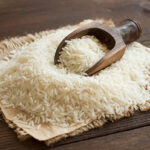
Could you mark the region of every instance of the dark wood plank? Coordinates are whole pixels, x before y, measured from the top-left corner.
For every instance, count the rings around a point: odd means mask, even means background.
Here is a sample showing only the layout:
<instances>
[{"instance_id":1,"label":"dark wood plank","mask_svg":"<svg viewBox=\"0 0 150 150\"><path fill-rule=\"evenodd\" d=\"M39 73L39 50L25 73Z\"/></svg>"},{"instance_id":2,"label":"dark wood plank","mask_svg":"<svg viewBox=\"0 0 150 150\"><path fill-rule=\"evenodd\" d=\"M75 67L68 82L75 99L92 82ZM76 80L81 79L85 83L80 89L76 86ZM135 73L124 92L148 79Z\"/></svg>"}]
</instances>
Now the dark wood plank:
<instances>
[{"instance_id":1,"label":"dark wood plank","mask_svg":"<svg viewBox=\"0 0 150 150\"><path fill-rule=\"evenodd\" d=\"M76 142L83 141L94 138L99 137L101 137L112 134L125 131L130 130L141 127L150 125L150 111L146 111L148 112L136 112L133 116L128 118L124 118L113 123L110 122L104 125L103 127L91 130L87 132L80 134L80 135L64 139L51 146L52 147L54 147L62 145L62 149L63 147L63 145ZM17 149L28 150L29 148L32 149L37 150L46 149L48 150L49 148L45 146L43 142L40 143L33 139L29 139L26 141L20 141L16 138L16 134L9 128L7 126L3 119L2 121L1 119L0 126L0 132L1 130L0 139L0 149L10 148L11 146L11 149ZM4 143L7 143L7 145L4 145Z\"/></svg>"},{"instance_id":2,"label":"dark wood plank","mask_svg":"<svg viewBox=\"0 0 150 150\"><path fill-rule=\"evenodd\" d=\"M139 21L142 25L145 33L150 33L149 22L150 24L150 12L146 11L140 6L141 0L115 0L115 2L112 0L107 0L103 1L97 0L79 0L81 1L73 0L43 0L45 1L39 0L34 0L30 1L22 0L21 1L17 0L11 1L13 0L1 0L0 7L0 13L1 17L0 18L0 39L3 39L12 36L24 35L26 33L32 33L37 32L43 30L55 28L65 25L78 23L84 19L107 18L112 18L116 23L126 18L134 18Z\"/></svg>"},{"instance_id":3,"label":"dark wood plank","mask_svg":"<svg viewBox=\"0 0 150 150\"><path fill-rule=\"evenodd\" d=\"M150 148L150 144L149 140L150 136L150 126L145 127L141 128L140 128L123 132L121 132L98 138L96 138L89 140L84 141L75 143L73 143L59 147L54 148L54 150L80 150L78 149L85 150L149 150Z\"/></svg>"},{"instance_id":4,"label":"dark wood plank","mask_svg":"<svg viewBox=\"0 0 150 150\"><path fill-rule=\"evenodd\" d=\"M34 0L30 1L24 0L6 0L0 0L0 40L10 37L23 35L27 33L33 33L48 29L57 28L65 25L78 23L84 19L106 18L111 18L117 23L126 18L133 18L140 22L143 28L143 34L140 40L144 45L150 46L150 12L143 9L140 4L145 0L107 0L103 1L99 0L61 0ZM114 123L107 123L104 127L86 132L78 136L64 140L54 145L63 145L58 149L63 149L68 148L73 149L77 148L78 144L74 144L65 146L64 144L80 141L78 149L82 149L85 147L88 149L98 149L100 145L104 146L101 148L107 149L118 146L120 149L123 142L123 138L117 142L117 138L115 141L115 145L109 144L105 140L109 139L111 143L112 139L116 137L114 133L120 132L119 135L124 136L124 131L145 126L150 124L150 111L142 113L138 112L132 117L123 119ZM19 142L15 134L12 130L8 128L6 123L4 121L0 121L0 149L23 150L31 149L36 150L49 149L42 143L38 142L34 140L28 140L24 142ZM142 135L145 141L148 137L142 133L148 130L142 128L138 130L139 135L143 134ZM87 147L89 140L83 142L83 140L94 138L95 137L101 137L102 140L99 138L92 139L91 146ZM132 138L133 145L132 149L138 149L138 147L133 147L137 144L138 140L137 138L134 142ZM94 140L99 141L99 139L101 144L96 144L94 148ZM143 148L145 148L142 143L138 143ZM109 134L113 135L107 136ZM129 142L130 146L130 141L126 140ZM82 142L86 144L81 144ZM149 147L148 143L146 143L147 145ZM124 140L126 141L125 137ZM128 143L125 144L128 145Z\"/></svg>"}]
</instances>

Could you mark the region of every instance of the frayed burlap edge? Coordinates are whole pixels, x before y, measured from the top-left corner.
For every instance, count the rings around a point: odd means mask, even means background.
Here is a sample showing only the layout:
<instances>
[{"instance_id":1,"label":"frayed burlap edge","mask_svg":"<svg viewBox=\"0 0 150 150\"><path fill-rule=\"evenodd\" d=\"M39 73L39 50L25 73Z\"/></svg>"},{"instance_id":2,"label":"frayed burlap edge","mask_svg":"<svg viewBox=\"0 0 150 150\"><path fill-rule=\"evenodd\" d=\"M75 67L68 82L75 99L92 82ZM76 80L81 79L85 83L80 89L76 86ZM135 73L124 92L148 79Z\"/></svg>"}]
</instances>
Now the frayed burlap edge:
<instances>
[{"instance_id":1,"label":"frayed burlap edge","mask_svg":"<svg viewBox=\"0 0 150 150\"><path fill-rule=\"evenodd\" d=\"M124 116L121 116L116 113L115 115L111 116L107 116L107 118L97 118L96 120L92 121L88 124L87 125L80 128L69 133L61 135L51 139L45 141L46 144L49 145L58 141L64 138L74 136L91 129L103 126L107 121L114 121L124 117L128 117L132 115L136 109L137 110L138 109L142 111L146 111L150 109L150 100L149 100L143 105L137 105L137 108L135 109L132 105L131 108L126 112L124 112ZM28 34L25 36L19 37L15 37L8 39L6 39L0 42L0 61L6 58L7 56L9 59L9 55L12 49L18 49L23 46L27 44L29 44L37 40L37 39L41 39L42 37L47 35L57 30L46 30L48 31L43 31L38 33L32 34ZM6 119L2 111L1 112L3 117L6 122L9 126L11 128L16 132L19 139L21 140L25 140L29 138L31 138L31 136L29 135L22 129L17 126L12 122ZM106 20L100 19L102 20L95 20L98 21L103 22L108 25L113 26L114 26L114 23L110 20L104 21ZM67 26L62 28L67 28L71 28L74 26ZM75 26L79 26L81 24L79 24ZM81 23L82 25L82 22Z\"/></svg>"}]
</instances>

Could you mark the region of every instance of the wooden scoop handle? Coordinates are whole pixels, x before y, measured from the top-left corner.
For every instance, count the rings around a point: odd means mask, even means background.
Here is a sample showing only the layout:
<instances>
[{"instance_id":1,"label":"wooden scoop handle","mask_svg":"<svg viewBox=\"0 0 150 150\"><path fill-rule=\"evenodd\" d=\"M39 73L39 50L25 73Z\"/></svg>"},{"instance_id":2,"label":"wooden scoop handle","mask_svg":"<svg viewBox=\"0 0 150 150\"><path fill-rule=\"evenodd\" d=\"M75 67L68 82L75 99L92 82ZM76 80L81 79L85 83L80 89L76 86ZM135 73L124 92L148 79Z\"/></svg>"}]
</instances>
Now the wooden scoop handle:
<instances>
[{"instance_id":1,"label":"wooden scoop handle","mask_svg":"<svg viewBox=\"0 0 150 150\"><path fill-rule=\"evenodd\" d=\"M102 58L94 65L85 72L90 76L96 73L110 65L115 62L119 60L123 55L125 51L126 45L127 44L131 43L131 42L135 41L140 37L141 33L141 29L139 24L135 21L128 19L128 22L121 26L117 28L115 28L109 31L109 32L113 37L115 41L115 45L113 49L111 50ZM108 30L107 27L106 29Z\"/></svg>"},{"instance_id":2,"label":"wooden scoop handle","mask_svg":"<svg viewBox=\"0 0 150 150\"><path fill-rule=\"evenodd\" d=\"M140 36L141 34L141 28L139 24L135 21L130 19L125 20L129 22L125 24L126 25L121 26L118 28L123 39L126 45L127 44L128 44L132 42L137 40Z\"/></svg>"},{"instance_id":3,"label":"wooden scoop handle","mask_svg":"<svg viewBox=\"0 0 150 150\"><path fill-rule=\"evenodd\" d=\"M108 49L110 49L110 51L106 53L106 55L102 58L94 65L86 71L87 75L91 76L92 75L109 66L113 63L119 60L123 55L125 51L126 45L132 42L137 40L140 36L141 34L141 30L140 26L137 22L130 19L127 19L125 24L117 28L107 27L102 24L95 22L88 24L76 30L71 33L66 37L63 40L58 47L55 54L54 61L55 64L59 64L61 62L57 61L59 60L60 52L64 49L62 49L66 44L65 40L70 40L75 38L79 38L86 35L93 35L103 43L107 45Z\"/></svg>"}]
</instances>

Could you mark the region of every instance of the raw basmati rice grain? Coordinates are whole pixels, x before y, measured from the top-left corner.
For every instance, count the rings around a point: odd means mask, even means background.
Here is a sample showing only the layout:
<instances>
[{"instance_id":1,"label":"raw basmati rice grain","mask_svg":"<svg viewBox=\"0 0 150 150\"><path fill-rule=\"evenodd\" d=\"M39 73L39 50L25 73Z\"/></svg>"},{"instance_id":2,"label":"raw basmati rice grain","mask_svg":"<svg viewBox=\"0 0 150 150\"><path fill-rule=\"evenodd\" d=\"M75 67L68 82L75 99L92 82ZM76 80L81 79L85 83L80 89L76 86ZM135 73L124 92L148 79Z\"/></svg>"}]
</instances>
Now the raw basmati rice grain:
<instances>
[{"instance_id":1,"label":"raw basmati rice grain","mask_svg":"<svg viewBox=\"0 0 150 150\"><path fill-rule=\"evenodd\" d=\"M138 105L145 104L150 98L150 88L144 88L149 86L150 67L150 49L136 42L128 45L125 53L121 60L102 71L97 75L91 77L87 77L81 74L103 56L107 51L106 47L99 42L94 36L86 36L80 39L75 39L68 42L61 55L60 60L63 64L58 66L54 65L54 57L57 46L64 37L74 30L74 28L70 28L68 29L60 29L53 32L30 44L26 45L19 50L15 50L10 59L0 64L1 71L0 74L0 102L6 106L16 108L24 112L22 116L20 112L15 119L21 120L25 119L27 123L32 125L47 122L52 125L65 126L75 125L81 123L86 123L97 118L115 118L116 114L123 117L131 109L138 109Z\"/></svg>"}]
</instances>

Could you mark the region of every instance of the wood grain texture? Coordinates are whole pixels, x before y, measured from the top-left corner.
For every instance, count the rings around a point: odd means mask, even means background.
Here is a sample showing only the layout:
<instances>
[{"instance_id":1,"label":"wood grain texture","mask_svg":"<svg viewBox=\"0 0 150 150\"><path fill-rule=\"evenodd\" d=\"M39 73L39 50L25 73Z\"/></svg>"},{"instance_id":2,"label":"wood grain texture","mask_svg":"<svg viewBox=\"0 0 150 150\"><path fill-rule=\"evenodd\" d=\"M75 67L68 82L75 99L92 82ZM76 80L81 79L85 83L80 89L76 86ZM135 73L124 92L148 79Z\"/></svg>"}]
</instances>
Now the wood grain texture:
<instances>
[{"instance_id":1,"label":"wood grain texture","mask_svg":"<svg viewBox=\"0 0 150 150\"><path fill-rule=\"evenodd\" d=\"M120 21L127 18L132 18L136 20L141 23L143 30L143 34L139 41L148 46L150 46L150 12L142 8L140 4L143 0L79 0L29 0L31 1L23 0L0 0L0 40L10 37L15 36L19 36L24 35L27 33L33 33L38 32L44 30L51 29L70 24L76 24L84 19L107 18L105 19L112 18L118 26ZM114 150L112 149L123 150L129 149L133 150L146 149L150 149L150 144L149 140L150 132L150 111L142 113L137 112L133 117L122 119L114 123L107 123L104 127L86 132L78 136L73 137L62 141L54 145L56 150L59 149L59 150L76 149L92 149L94 150L99 149ZM32 139L22 142L18 141L16 134L12 130L8 128L6 123L2 120L0 120L0 150L39 150L50 149L50 147L46 147L43 143L38 142Z\"/></svg>"},{"instance_id":2,"label":"wood grain texture","mask_svg":"<svg viewBox=\"0 0 150 150\"><path fill-rule=\"evenodd\" d=\"M54 150L80 150L78 149L87 150L136 150L149 150L150 148L149 137L150 139L150 126L149 126L138 129L130 130L129 131L121 132L115 134L111 134L111 135L98 138L87 140L89 141L83 141L66 145L54 148Z\"/></svg>"}]
</instances>

